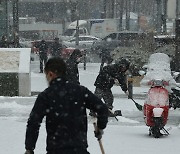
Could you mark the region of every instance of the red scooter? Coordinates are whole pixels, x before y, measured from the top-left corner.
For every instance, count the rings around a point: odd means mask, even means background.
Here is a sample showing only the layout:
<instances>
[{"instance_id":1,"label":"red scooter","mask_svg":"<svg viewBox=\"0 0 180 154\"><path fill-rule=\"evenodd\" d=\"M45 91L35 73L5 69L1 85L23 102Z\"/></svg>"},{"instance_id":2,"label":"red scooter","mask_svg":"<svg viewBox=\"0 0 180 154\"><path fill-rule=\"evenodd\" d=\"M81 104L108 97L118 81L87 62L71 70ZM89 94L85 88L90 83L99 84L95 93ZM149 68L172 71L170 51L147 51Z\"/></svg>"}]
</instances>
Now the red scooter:
<instances>
[{"instance_id":1,"label":"red scooter","mask_svg":"<svg viewBox=\"0 0 180 154\"><path fill-rule=\"evenodd\" d=\"M150 127L149 129L149 133L150 137L152 135L156 138L158 138L163 135L169 135L168 131L163 127L166 125L168 119L169 103L169 95L167 89L164 87L168 85L168 82L161 80L153 80L148 83L150 86L150 88L148 92L147 97L144 104L143 110L144 114L144 118L146 125ZM161 131L165 132L162 135Z\"/></svg>"}]
</instances>

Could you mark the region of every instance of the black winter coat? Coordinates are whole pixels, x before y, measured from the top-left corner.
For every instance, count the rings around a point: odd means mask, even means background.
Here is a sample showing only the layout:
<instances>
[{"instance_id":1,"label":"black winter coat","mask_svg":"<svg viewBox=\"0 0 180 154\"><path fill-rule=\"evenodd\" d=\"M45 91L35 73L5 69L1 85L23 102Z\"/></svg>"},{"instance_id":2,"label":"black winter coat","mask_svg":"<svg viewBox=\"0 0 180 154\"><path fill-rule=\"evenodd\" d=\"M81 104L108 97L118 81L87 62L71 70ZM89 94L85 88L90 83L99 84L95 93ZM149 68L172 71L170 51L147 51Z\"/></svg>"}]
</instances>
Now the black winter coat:
<instances>
[{"instance_id":1,"label":"black winter coat","mask_svg":"<svg viewBox=\"0 0 180 154\"><path fill-rule=\"evenodd\" d=\"M112 88L115 82L114 80L117 79L123 91L127 91L126 76L124 72L120 72L118 66L115 64L111 64L113 65L108 65L104 67L103 68L99 73L99 75L98 75L94 84L96 87L102 90L108 90Z\"/></svg>"},{"instance_id":2,"label":"black winter coat","mask_svg":"<svg viewBox=\"0 0 180 154\"><path fill-rule=\"evenodd\" d=\"M47 46L46 42L42 42L42 40L38 46L40 55L41 54L47 54L48 50L48 44Z\"/></svg>"},{"instance_id":3,"label":"black winter coat","mask_svg":"<svg viewBox=\"0 0 180 154\"><path fill-rule=\"evenodd\" d=\"M73 83L77 83L80 84L79 79L79 73L78 66L77 57L72 55L70 57L66 62L67 68L66 77L68 80L69 81Z\"/></svg>"},{"instance_id":4,"label":"black winter coat","mask_svg":"<svg viewBox=\"0 0 180 154\"><path fill-rule=\"evenodd\" d=\"M65 79L61 78L57 78L51 82L49 87L44 91L38 95L37 100L36 100L27 123L26 137L25 144L26 149L35 149L35 145L38 137L39 132L39 128L44 116L46 117L47 142L47 150L54 150L68 148L77 148L86 149L88 145L87 144L87 121L86 108L98 113L97 126L101 129L105 129L108 119L108 110L105 104L96 96L86 88L77 84L69 83Z\"/></svg>"},{"instance_id":5,"label":"black winter coat","mask_svg":"<svg viewBox=\"0 0 180 154\"><path fill-rule=\"evenodd\" d=\"M62 53L62 48L63 48L61 43L55 43L57 42L53 43L52 48L51 46L51 50L52 54L51 52L52 56L56 56L60 57L62 55L61 51Z\"/></svg>"}]
</instances>

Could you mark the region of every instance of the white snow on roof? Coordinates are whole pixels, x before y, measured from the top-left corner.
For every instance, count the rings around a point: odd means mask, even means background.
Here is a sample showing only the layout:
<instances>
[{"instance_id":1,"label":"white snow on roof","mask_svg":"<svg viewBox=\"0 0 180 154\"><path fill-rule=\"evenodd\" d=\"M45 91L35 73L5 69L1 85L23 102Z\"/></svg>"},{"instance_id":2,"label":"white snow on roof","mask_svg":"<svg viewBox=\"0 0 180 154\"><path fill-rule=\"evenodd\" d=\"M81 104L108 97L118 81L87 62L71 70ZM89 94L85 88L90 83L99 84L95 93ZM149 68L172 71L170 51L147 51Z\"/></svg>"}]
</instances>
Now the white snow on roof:
<instances>
[{"instance_id":1,"label":"white snow on roof","mask_svg":"<svg viewBox=\"0 0 180 154\"><path fill-rule=\"evenodd\" d=\"M77 20L69 24L68 29L75 28L77 27ZM82 25L87 24L87 21L85 20L79 20L78 23L79 21L79 26Z\"/></svg>"}]
</instances>

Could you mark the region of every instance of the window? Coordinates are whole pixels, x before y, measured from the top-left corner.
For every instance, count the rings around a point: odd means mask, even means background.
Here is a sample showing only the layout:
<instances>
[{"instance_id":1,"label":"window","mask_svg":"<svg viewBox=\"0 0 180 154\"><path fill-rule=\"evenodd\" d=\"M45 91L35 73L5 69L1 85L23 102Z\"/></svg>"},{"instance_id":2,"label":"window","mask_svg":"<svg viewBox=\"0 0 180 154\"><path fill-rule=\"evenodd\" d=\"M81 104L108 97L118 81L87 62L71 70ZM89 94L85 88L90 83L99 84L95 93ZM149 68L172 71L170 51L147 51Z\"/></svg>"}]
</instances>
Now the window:
<instances>
[{"instance_id":1,"label":"window","mask_svg":"<svg viewBox=\"0 0 180 154\"><path fill-rule=\"evenodd\" d=\"M79 29L79 33L80 35L85 34L84 29Z\"/></svg>"},{"instance_id":2,"label":"window","mask_svg":"<svg viewBox=\"0 0 180 154\"><path fill-rule=\"evenodd\" d=\"M104 38L103 40L112 39L110 40L115 40L117 38L117 34L115 33L113 33L109 35Z\"/></svg>"},{"instance_id":3,"label":"window","mask_svg":"<svg viewBox=\"0 0 180 154\"><path fill-rule=\"evenodd\" d=\"M72 36L76 30L77 29L67 29L64 34L66 36Z\"/></svg>"},{"instance_id":4,"label":"window","mask_svg":"<svg viewBox=\"0 0 180 154\"><path fill-rule=\"evenodd\" d=\"M89 37L87 37L86 36L85 41L92 41L97 40L97 39Z\"/></svg>"},{"instance_id":5,"label":"window","mask_svg":"<svg viewBox=\"0 0 180 154\"><path fill-rule=\"evenodd\" d=\"M68 42L73 42L77 39L72 39Z\"/></svg>"},{"instance_id":6,"label":"window","mask_svg":"<svg viewBox=\"0 0 180 154\"><path fill-rule=\"evenodd\" d=\"M79 37L79 41L86 41L86 37Z\"/></svg>"},{"instance_id":7,"label":"window","mask_svg":"<svg viewBox=\"0 0 180 154\"><path fill-rule=\"evenodd\" d=\"M130 46L128 47L133 46L139 41L139 39L140 37L138 33L119 33L118 38L118 39L121 43L121 46Z\"/></svg>"}]
</instances>

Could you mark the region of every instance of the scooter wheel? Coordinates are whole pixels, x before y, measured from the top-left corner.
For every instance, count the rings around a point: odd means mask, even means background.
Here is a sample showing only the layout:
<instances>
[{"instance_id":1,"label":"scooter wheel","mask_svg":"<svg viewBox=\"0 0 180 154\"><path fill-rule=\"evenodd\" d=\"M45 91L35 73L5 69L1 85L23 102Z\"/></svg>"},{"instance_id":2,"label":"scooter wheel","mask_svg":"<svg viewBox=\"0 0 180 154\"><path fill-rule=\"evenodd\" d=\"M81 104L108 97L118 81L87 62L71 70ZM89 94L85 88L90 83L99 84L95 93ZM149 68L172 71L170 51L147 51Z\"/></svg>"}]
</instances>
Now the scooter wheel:
<instances>
[{"instance_id":1,"label":"scooter wheel","mask_svg":"<svg viewBox=\"0 0 180 154\"><path fill-rule=\"evenodd\" d=\"M149 134L150 137L152 135L150 131Z\"/></svg>"},{"instance_id":2,"label":"scooter wheel","mask_svg":"<svg viewBox=\"0 0 180 154\"><path fill-rule=\"evenodd\" d=\"M154 127L153 129L152 127L152 133L155 138L159 138L161 135L162 137L162 135L159 128L158 127Z\"/></svg>"},{"instance_id":3,"label":"scooter wheel","mask_svg":"<svg viewBox=\"0 0 180 154\"><path fill-rule=\"evenodd\" d=\"M152 134L152 130L153 129L149 128L149 136L153 135Z\"/></svg>"}]
</instances>

